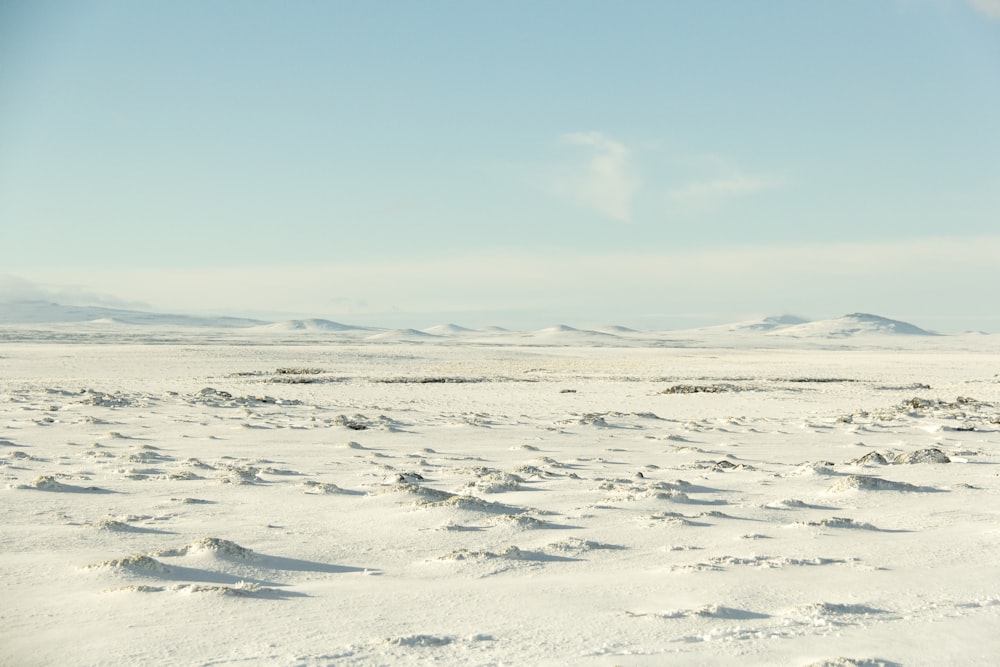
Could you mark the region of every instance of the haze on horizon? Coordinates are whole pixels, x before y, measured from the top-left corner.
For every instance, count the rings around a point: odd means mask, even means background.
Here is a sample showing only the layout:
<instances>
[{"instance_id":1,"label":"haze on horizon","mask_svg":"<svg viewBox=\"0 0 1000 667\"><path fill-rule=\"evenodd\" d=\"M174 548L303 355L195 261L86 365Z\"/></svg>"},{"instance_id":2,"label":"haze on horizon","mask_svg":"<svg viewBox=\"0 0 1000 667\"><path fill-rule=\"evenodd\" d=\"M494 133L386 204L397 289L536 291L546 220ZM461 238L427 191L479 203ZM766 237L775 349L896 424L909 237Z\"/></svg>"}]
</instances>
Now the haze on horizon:
<instances>
[{"instance_id":1,"label":"haze on horizon","mask_svg":"<svg viewBox=\"0 0 1000 667\"><path fill-rule=\"evenodd\" d=\"M1000 283L1000 6L997 0L886 0L828 3L603 3L466 3L84 2L46 3L11 0L0 9L0 301L23 298L179 312L265 317L317 317L390 326L456 322L467 325L620 324L644 329L683 328L791 312L816 319L866 311L943 331L1000 329L987 288Z\"/></svg>"}]
</instances>

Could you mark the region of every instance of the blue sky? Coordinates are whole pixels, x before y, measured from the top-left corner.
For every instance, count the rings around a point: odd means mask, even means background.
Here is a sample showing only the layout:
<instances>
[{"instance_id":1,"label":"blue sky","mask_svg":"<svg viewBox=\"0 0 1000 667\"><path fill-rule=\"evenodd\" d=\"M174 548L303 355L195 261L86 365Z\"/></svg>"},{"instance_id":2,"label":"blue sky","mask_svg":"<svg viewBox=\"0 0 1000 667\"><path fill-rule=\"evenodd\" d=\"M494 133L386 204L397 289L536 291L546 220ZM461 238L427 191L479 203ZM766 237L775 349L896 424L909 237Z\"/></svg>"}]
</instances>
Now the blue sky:
<instances>
[{"instance_id":1,"label":"blue sky","mask_svg":"<svg viewBox=\"0 0 1000 667\"><path fill-rule=\"evenodd\" d=\"M678 328L785 312L820 318L863 309L942 330L1000 329L1000 313L987 287L1000 280L1000 0L908 0L628 2L48 2L4 0L0 13L0 297L39 296L193 312L324 317L371 324L426 326L450 319L469 325L625 324L642 328Z\"/></svg>"}]
</instances>

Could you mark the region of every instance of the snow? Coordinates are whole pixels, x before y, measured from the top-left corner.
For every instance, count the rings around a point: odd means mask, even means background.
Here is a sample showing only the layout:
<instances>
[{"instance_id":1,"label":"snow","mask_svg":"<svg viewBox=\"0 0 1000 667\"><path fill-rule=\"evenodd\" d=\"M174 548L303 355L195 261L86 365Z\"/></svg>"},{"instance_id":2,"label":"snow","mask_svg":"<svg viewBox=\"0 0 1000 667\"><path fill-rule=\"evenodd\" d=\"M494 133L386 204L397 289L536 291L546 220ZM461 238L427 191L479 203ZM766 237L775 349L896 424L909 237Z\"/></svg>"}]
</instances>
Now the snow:
<instances>
[{"instance_id":1,"label":"snow","mask_svg":"<svg viewBox=\"0 0 1000 667\"><path fill-rule=\"evenodd\" d=\"M839 338L827 324L790 337L744 327L682 332L462 331L449 324L421 332L279 327L274 330L76 323L0 325L0 665L156 664L347 665L421 664L644 665L894 665L991 664L1000 652L1000 522L1000 343L997 336L922 336L872 323L872 333Z\"/></svg>"}]
</instances>

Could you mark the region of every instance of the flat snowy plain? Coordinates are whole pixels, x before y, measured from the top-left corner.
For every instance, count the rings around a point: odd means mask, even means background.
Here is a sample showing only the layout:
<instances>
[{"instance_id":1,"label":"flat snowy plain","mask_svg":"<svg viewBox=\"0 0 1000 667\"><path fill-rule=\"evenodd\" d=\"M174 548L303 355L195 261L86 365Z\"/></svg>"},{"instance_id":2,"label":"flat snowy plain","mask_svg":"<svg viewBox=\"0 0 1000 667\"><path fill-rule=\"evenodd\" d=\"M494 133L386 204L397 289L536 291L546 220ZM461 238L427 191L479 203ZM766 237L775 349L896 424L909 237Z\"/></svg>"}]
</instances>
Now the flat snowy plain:
<instances>
[{"instance_id":1,"label":"flat snowy plain","mask_svg":"<svg viewBox=\"0 0 1000 667\"><path fill-rule=\"evenodd\" d=\"M1000 659L1000 348L997 335L921 336L894 333L725 329L647 334L618 329L591 333L558 326L534 334L438 327L428 332L341 331L310 323L222 331L108 323L0 326L0 663L8 665L493 665L991 665Z\"/></svg>"}]
</instances>

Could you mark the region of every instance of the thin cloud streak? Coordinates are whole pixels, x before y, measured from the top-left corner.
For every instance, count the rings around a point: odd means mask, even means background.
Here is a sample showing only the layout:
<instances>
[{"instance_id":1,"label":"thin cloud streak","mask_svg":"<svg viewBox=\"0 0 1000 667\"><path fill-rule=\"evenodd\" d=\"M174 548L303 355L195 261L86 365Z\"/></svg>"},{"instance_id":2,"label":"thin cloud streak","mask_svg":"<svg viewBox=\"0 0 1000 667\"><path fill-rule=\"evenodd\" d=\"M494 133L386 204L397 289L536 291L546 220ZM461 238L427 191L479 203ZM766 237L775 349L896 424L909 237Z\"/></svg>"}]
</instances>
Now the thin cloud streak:
<instances>
[{"instance_id":1,"label":"thin cloud streak","mask_svg":"<svg viewBox=\"0 0 1000 667\"><path fill-rule=\"evenodd\" d=\"M726 200L736 197L754 194L774 187L778 184L772 180L737 173L710 180L692 183L678 188L668 190L668 197L672 200L683 205L690 207L714 209Z\"/></svg>"},{"instance_id":2,"label":"thin cloud streak","mask_svg":"<svg viewBox=\"0 0 1000 667\"><path fill-rule=\"evenodd\" d=\"M710 154L680 158L689 170L698 174L685 183L669 188L666 193L668 201L674 206L691 211L713 211L720 208L731 200L751 195L783 185L782 179L749 173L732 158L724 155Z\"/></svg>"}]
</instances>

